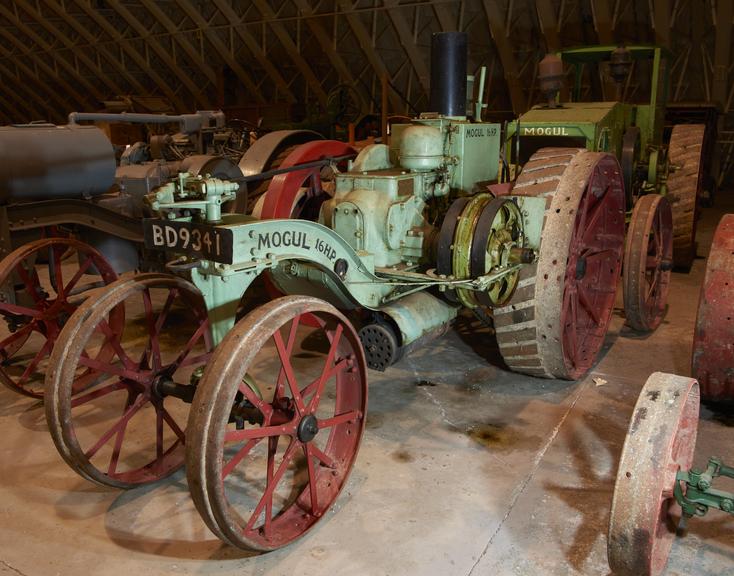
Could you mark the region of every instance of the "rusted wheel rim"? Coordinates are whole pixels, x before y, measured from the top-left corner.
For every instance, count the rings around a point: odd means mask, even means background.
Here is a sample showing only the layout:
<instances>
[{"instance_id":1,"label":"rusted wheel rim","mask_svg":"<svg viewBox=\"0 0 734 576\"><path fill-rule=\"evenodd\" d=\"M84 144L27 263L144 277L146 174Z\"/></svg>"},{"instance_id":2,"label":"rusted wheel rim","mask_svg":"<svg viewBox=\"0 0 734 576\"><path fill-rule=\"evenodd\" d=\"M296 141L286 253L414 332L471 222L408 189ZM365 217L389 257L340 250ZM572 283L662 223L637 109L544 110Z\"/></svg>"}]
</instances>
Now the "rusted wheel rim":
<instances>
[{"instance_id":1,"label":"rusted wheel rim","mask_svg":"<svg viewBox=\"0 0 734 576\"><path fill-rule=\"evenodd\" d=\"M192 407L187 444L187 479L197 508L212 531L227 542L240 548L263 551L276 549L303 535L325 514L343 488L356 457L364 427L367 396L365 360L357 334L347 320L331 306L312 297L286 296L255 310L239 322L222 341L203 376ZM300 320L307 314L320 320L319 329L308 329Z\"/></svg>"},{"instance_id":2,"label":"rusted wheel rim","mask_svg":"<svg viewBox=\"0 0 734 576\"><path fill-rule=\"evenodd\" d=\"M609 527L608 550L609 563L614 573L623 576L654 576L661 573L667 561L675 531L674 515L681 514L673 496L677 470L689 470L692 463L696 439L699 408L699 389L695 379L661 373L653 373L648 379L637 401L622 453L616 479Z\"/></svg>"},{"instance_id":3,"label":"rusted wheel rim","mask_svg":"<svg viewBox=\"0 0 734 576\"><path fill-rule=\"evenodd\" d=\"M604 340L614 305L617 281L619 276L624 232L624 224L620 216L624 211L624 197L617 165L611 156L603 156L594 166L585 184L583 193L578 204L566 263L561 314L562 345L566 368L571 378L576 378L585 373L594 362Z\"/></svg>"},{"instance_id":4,"label":"rusted wheel rim","mask_svg":"<svg viewBox=\"0 0 734 576\"><path fill-rule=\"evenodd\" d=\"M52 353L46 384L46 415L51 433L58 450L70 466L83 477L104 485L127 488L161 479L179 468L184 462L185 423L189 405L164 391L167 385L178 384L191 395L198 376L196 369L204 365L210 356L210 341L208 321L202 297L193 285L180 278L161 274L142 274L135 277L118 280L93 299L84 303L67 322ZM114 317L123 313L127 322L122 330L113 330Z\"/></svg>"},{"instance_id":5,"label":"rusted wheel rim","mask_svg":"<svg viewBox=\"0 0 734 576\"><path fill-rule=\"evenodd\" d=\"M732 344L734 340L734 214L724 215L717 227L708 258L704 280L700 295L693 342L692 373L700 382L702 398L713 401L734 400L734 348Z\"/></svg>"},{"instance_id":6,"label":"rusted wheel rim","mask_svg":"<svg viewBox=\"0 0 734 576\"><path fill-rule=\"evenodd\" d=\"M314 221L318 219L320 206L333 192L322 179L322 168L307 168L277 175L272 179L265 195L259 217L263 219L290 218L300 218ZM331 140L307 142L294 149L279 167L284 168L325 158L356 154L356 150L345 143Z\"/></svg>"},{"instance_id":7,"label":"rusted wheel rim","mask_svg":"<svg viewBox=\"0 0 734 576\"><path fill-rule=\"evenodd\" d=\"M627 322L633 329L643 332L652 331L659 325L665 315L672 265L673 243L672 215L669 203L666 198L658 195L645 195L635 205L626 239L623 276L625 313Z\"/></svg>"},{"instance_id":8,"label":"rusted wheel rim","mask_svg":"<svg viewBox=\"0 0 734 576\"><path fill-rule=\"evenodd\" d=\"M76 240L64 238L48 238L35 241L16 249L0 262L0 285L3 293L0 299L0 314L14 331L0 342L0 381L12 390L34 398L42 398L47 360L65 323L91 288L114 282L118 277L105 258L93 248ZM41 256L45 263L36 267L36 260Z\"/></svg>"}]
</instances>

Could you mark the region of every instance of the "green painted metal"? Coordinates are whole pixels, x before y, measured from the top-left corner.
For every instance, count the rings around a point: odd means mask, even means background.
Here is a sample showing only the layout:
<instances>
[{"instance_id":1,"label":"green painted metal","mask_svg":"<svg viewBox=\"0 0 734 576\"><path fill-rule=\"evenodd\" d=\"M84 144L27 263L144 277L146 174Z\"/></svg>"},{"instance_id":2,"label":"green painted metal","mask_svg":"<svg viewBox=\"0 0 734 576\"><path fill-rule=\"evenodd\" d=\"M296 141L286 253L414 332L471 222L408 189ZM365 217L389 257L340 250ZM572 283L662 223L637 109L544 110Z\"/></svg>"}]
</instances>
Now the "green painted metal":
<instances>
[{"instance_id":1,"label":"green painted metal","mask_svg":"<svg viewBox=\"0 0 734 576\"><path fill-rule=\"evenodd\" d=\"M400 345L404 347L418 341L440 327L446 325L456 317L460 308L452 305L436 297L425 291L421 291L403 297L398 300L380 308L380 312L386 314L395 322L400 332Z\"/></svg>"},{"instance_id":2,"label":"green painted metal","mask_svg":"<svg viewBox=\"0 0 734 576\"><path fill-rule=\"evenodd\" d=\"M694 469L687 471L679 471L676 476L676 482L674 490L674 495L677 502L681 507L684 517L703 516L712 508L734 515L734 494L713 488L713 483L716 478L723 477L734 479L734 468L727 466L718 458L712 457L708 460L707 468L703 471L698 471Z\"/></svg>"}]
</instances>

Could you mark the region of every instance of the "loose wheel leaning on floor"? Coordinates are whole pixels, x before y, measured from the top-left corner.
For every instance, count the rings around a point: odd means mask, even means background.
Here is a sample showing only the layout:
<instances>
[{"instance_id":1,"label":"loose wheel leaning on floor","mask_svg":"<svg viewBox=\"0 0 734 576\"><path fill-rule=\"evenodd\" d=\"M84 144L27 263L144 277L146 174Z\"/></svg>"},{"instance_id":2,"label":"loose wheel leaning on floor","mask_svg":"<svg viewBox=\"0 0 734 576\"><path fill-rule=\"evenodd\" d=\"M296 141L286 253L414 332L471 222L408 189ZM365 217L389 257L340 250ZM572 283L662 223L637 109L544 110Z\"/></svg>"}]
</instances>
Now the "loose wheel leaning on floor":
<instances>
[{"instance_id":1,"label":"loose wheel leaning on floor","mask_svg":"<svg viewBox=\"0 0 734 576\"><path fill-rule=\"evenodd\" d=\"M653 193L640 198L635 205L626 238L623 273L624 301L626 321L633 329L642 332L654 331L662 321L665 314L672 267L673 245L672 215L670 205L665 197Z\"/></svg>"},{"instance_id":2,"label":"loose wheel leaning on floor","mask_svg":"<svg viewBox=\"0 0 734 576\"><path fill-rule=\"evenodd\" d=\"M494 310L495 327L501 354L509 367L514 371L536 376L577 379L591 368L603 343L612 313L621 264L624 238L624 189L620 166L612 155L567 148L545 148L535 153L524 167L512 191L513 195L545 197L546 205L541 244L536 262L522 268L516 290L508 304Z\"/></svg>"},{"instance_id":3,"label":"loose wheel leaning on floor","mask_svg":"<svg viewBox=\"0 0 734 576\"><path fill-rule=\"evenodd\" d=\"M715 401L734 400L734 374L732 368L734 364L734 213L723 216L716 230L707 262L704 280L701 289L693 342L692 373L699 381L702 399Z\"/></svg>"},{"instance_id":4,"label":"loose wheel leaning on floor","mask_svg":"<svg viewBox=\"0 0 734 576\"><path fill-rule=\"evenodd\" d=\"M151 273L118 280L80 306L67 322L51 355L45 393L46 417L53 440L62 457L82 477L103 485L130 488L164 478L183 465L186 418L200 370L209 359L210 343L208 319L201 294L192 284L178 277ZM121 315L125 320L123 328L113 329Z\"/></svg>"},{"instance_id":5,"label":"loose wheel leaning on floor","mask_svg":"<svg viewBox=\"0 0 734 576\"><path fill-rule=\"evenodd\" d=\"M656 576L664 570L676 530L675 516L680 514L673 492L678 470L688 470L692 463L696 440L699 409L699 384L691 378L656 372L649 377L638 398L623 448L615 484L608 536L608 556L610 567L617 576Z\"/></svg>"},{"instance_id":6,"label":"loose wheel leaning on floor","mask_svg":"<svg viewBox=\"0 0 734 576\"><path fill-rule=\"evenodd\" d=\"M257 309L238 322L218 346L199 384L189 418L186 454L188 482L195 505L211 530L225 542L243 549L266 551L282 547L307 532L328 510L344 486L356 457L364 427L367 398L366 366L359 338L347 319L332 306L313 297L285 296ZM302 322L305 315L318 320L318 328L310 328Z\"/></svg>"},{"instance_id":7,"label":"loose wheel leaning on floor","mask_svg":"<svg viewBox=\"0 0 734 576\"><path fill-rule=\"evenodd\" d=\"M114 282L118 277L109 263L97 250L75 239L58 237L36 240L20 247L9 254L0 263L0 314L12 333L0 341L0 381L13 391L35 398L43 398L44 380L50 354L66 321L93 288ZM119 329L125 317L111 317L114 329ZM42 265L36 263L42 259L46 262Z\"/></svg>"}]
</instances>

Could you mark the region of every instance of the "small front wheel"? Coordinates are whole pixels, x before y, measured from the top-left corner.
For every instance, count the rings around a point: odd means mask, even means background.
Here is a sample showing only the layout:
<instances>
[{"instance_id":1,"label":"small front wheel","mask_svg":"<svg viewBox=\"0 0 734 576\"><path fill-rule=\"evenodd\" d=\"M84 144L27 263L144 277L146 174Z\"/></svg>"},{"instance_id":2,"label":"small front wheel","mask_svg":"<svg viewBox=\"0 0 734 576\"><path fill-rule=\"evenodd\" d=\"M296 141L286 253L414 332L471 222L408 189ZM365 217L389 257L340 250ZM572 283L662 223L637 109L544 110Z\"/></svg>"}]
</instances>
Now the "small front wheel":
<instances>
[{"instance_id":1,"label":"small front wheel","mask_svg":"<svg viewBox=\"0 0 734 576\"><path fill-rule=\"evenodd\" d=\"M364 428L367 399L366 363L358 335L347 319L329 304L311 297L285 296L260 307L238 322L217 348L201 380L190 413L187 441L187 476L194 503L210 529L225 542L242 549L262 551L277 549L302 536L328 511L345 484L356 457ZM302 321L306 315L317 320L315 328Z\"/></svg>"}]
</instances>

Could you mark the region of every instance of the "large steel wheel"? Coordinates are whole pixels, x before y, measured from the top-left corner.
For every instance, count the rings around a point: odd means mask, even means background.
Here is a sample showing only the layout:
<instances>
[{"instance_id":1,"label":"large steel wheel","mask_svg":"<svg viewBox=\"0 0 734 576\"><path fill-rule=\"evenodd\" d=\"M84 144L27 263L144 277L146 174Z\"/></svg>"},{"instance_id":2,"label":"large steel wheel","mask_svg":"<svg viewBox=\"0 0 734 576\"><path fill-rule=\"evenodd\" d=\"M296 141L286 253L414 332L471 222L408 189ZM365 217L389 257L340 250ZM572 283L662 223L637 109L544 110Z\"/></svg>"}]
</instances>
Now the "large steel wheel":
<instances>
[{"instance_id":1,"label":"large steel wheel","mask_svg":"<svg viewBox=\"0 0 734 576\"><path fill-rule=\"evenodd\" d=\"M696 255L695 235L696 231L698 201L702 188L703 144L705 136L705 124L685 124L673 126L669 143L668 158L671 169L667 179L667 187L673 214L673 255L675 266L689 269Z\"/></svg>"},{"instance_id":2,"label":"large steel wheel","mask_svg":"<svg viewBox=\"0 0 734 576\"><path fill-rule=\"evenodd\" d=\"M622 257L624 234L624 188L619 164L612 155L578 149L548 148L537 151L524 167L513 189L513 195L545 197L546 205L541 244L536 262L523 268L515 291L508 305L494 310L495 329L502 357L512 370L535 376L576 379L591 368L603 343L612 313Z\"/></svg>"},{"instance_id":3,"label":"large steel wheel","mask_svg":"<svg viewBox=\"0 0 734 576\"><path fill-rule=\"evenodd\" d=\"M187 440L187 478L196 507L211 530L225 542L244 549L263 551L276 549L303 535L325 514L343 488L356 457L364 427L367 398L366 366L359 338L347 319L329 304L311 297L285 296L254 311L238 322L218 347L203 376L192 407ZM301 321L306 314L319 319L319 328L307 328Z\"/></svg>"},{"instance_id":4,"label":"large steel wheel","mask_svg":"<svg viewBox=\"0 0 734 576\"><path fill-rule=\"evenodd\" d=\"M0 264L0 312L11 333L0 341L0 381L10 389L33 398L42 398L48 359L65 322L94 287L114 282L118 277L105 258L97 251L86 244L70 238L47 238L30 242L7 255Z\"/></svg>"},{"instance_id":5,"label":"large steel wheel","mask_svg":"<svg viewBox=\"0 0 734 576\"><path fill-rule=\"evenodd\" d=\"M656 372L649 377L638 399L624 445L616 478L608 536L608 557L610 566L615 574L621 576L654 576L661 573L667 561L675 531L675 518L680 512L673 495L678 470L688 470L692 463L696 439L699 408L699 387L694 379Z\"/></svg>"},{"instance_id":6,"label":"large steel wheel","mask_svg":"<svg viewBox=\"0 0 734 576\"><path fill-rule=\"evenodd\" d=\"M692 374L699 380L702 398L713 401L734 400L734 309L734 214L729 214L722 218L715 232L707 263L705 277L700 294L696 324L693 341Z\"/></svg>"},{"instance_id":7,"label":"large steel wheel","mask_svg":"<svg viewBox=\"0 0 734 576\"><path fill-rule=\"evenodd\" d=\"M184 462L185 427L188 410L202 368L211 355L208 319L201 295L193 285L180 278L162 274L141 274L135 277L118 280L95 298L84 303L67 322L52 353L45 394L46 418L56 447L66 462L80 475L96 483L122 488L128 488L158 480L178 469ZM126 322L123 329L112 330L113 317L124 312Z\"/></svg>"},{"instance_id":8,"label":"large steel wheel","mask_svg":"<svg viewBox=\"0 0 734 576\"><path fill-rule=\"evenodd\" d=\"M328 174L329 168L316 167L299 170L277 175L271 181L266 192L253 213L256 217L264 219L289 218L298 218L317 221L321 204L333 195L333 181L327 181L334 174ZM333 140L307 142L297 147L285 158L280 167L285 168L330 157L337 157L358 154L354 148L345 143Z\"/></svg>"},{"instance_id":9,"label":"large steel wheel","mask_svg":"<svg viewBox=\"0 0 734 576\"><path fill-rule=\"evenodd\" d=\"M672 215L669 203L665 197L653 193L640 198L635 205L626 238L623 273L624 303L627 324L635 330L642 332L648 332L656 329L661 322L665 314L672 267L673 244L672 231Z\"/></svg>"}]
</instances>

